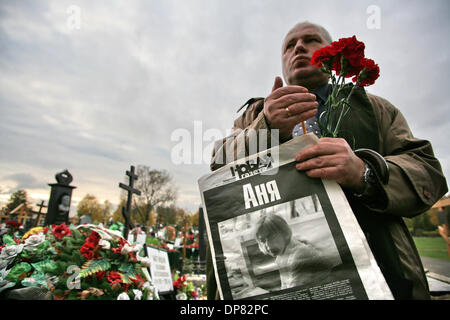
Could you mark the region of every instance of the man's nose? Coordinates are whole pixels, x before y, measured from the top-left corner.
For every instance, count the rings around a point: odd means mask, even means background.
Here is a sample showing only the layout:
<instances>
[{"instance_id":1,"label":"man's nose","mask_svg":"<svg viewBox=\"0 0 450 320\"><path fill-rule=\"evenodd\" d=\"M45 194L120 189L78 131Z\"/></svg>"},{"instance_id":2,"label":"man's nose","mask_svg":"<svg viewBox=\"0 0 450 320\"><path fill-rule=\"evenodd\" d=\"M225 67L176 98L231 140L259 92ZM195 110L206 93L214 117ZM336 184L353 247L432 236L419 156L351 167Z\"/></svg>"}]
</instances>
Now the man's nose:
<instances>
[{"instance_id":1,"label":"man's nose","mask_svg":"<svg viewBox=\"0 0 450 320\"><path fill-rule=\"evenodd\" d=\"M300 39L296 42L295 49L295 54L301 53L305 53L307 50L302 39Z\"/></svg>"}]
</instances>

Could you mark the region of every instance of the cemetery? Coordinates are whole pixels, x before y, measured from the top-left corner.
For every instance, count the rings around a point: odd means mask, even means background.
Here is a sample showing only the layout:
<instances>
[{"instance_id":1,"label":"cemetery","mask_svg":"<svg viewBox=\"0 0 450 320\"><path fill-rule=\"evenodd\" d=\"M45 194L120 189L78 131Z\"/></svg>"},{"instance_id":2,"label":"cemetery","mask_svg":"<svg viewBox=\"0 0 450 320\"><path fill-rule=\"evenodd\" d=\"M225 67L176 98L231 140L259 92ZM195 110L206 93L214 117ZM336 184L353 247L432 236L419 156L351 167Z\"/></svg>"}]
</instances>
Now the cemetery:
<instances>
[{"instance_id":1,"label":"cemetery","mask_svg":"<svg viewBox=\"0 0 450 320\"><path fill-rule=\"evenodd\" d=\"M68 170L56 174L56 183L50 183L50 193L47 206L43 200L38 205L38 210L32 210L22 203L7 213L0 214L1 235L0 250L0 300L197 300L206 299L205 252L205 233L203 227L188 227L185 219L184 225L159 225L155 228L147 228L142 225L136 225L131 214L133 196L141 194L134 184L138 178L134 165L126 171L129 184L119 183L119 187L127 193L126 205L122 207L123 222L110 220L107 224L93 223L89 217L82 217L76 225L69 220L72 192L76 187L71 185L73 178Z\"/></svg>"},{"instance_id":2,"label":"cemetery","mask_svg":"<svg viewBox=\"0 0 450 320\"><path fill-rule=\"evenodd\" d=\"M49 183L49 200L36 203L37 209L33 210L25 203L10 206L9 210L3 210L0 215L0 300L207 300L206 275L206 246L207 240L202 207L198 208L198 226L188 225L186 215L175 224L162 223L159 216L151 226L137 222L133 199L142 193L137 182L142 172L132 166L126 172L126 183L119 182L118 187L126 194L124 203L119 207L121 219L110 219L103 222L93 221L89 215L83 215L76 221L69 218L73 190L77 187L72 185L73 177L67 169L55 175L56 183ZM406 222L415 241L441 240L436 227L449 221L441 221L450 203L449 199L443 198L428 212L421 217ZM433 281L439 280L439 288L449 280L430 271L427 276ZM433 257L429 251L417 244L422 255ZM442 248L437 258L447 260L446 249ZM253 194L249 199L257 200ZM430 289L435 290L436 284Z\"/></svg>"}]
</instances>

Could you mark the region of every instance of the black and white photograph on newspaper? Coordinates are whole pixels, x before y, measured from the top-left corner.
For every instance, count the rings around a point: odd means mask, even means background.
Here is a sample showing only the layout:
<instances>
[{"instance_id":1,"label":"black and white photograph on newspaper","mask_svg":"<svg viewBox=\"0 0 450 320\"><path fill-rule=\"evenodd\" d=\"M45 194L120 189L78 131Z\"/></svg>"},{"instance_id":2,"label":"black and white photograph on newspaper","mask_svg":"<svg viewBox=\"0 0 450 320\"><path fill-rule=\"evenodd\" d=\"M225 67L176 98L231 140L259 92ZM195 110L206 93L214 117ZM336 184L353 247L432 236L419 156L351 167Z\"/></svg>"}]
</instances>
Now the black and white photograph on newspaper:
<instances>
[{"instance_id":1,"label":"black and white photograph on newspaper","mask_svg":"<svg viewBox=\"0 0 450 320\"><path fill-rule=\"evenodd\" d=\"M260 293L275 292L285 289L289 289L325 281L330 277L332 270L343 265L319 202L317 195L312 195L247 214L238 216L219 223L219 231L231 293L234 299L245 298ZM241 249L236 252L235 248Z\"/></svg>"},{"instance_id":2,"label":"black and white photograph on newspaper","mask_svg":"<svg viewBox=\"0 0 450 320\"><path fill-rule=\"evenodd\" d=\"M354 228L358 225L350 225L349 221L357 223L351 219L339 221L325 184L319 179L311 179L303 172L296 170L294 160L278 166L274 166L263 174L259 173L231 181L227 177L232 171L233 165L223 168L217 173L225 183L203 191L203 197L209 241L213 257L217 283L221 298L228 300L249 299L305 300L320 299L349 299L390 298L388 290L383 284L381 273L374 264L360 234L344 235L345 229ZM360 247L354 252L350 249L356 245ZM341 225L341 221L345 221L344 232ZM353 244L349 245L347 239L352 239ZM370 272L373 279L366 278ZM359 263L354 263L355 254Z\"/></svg>"}]
</instances>

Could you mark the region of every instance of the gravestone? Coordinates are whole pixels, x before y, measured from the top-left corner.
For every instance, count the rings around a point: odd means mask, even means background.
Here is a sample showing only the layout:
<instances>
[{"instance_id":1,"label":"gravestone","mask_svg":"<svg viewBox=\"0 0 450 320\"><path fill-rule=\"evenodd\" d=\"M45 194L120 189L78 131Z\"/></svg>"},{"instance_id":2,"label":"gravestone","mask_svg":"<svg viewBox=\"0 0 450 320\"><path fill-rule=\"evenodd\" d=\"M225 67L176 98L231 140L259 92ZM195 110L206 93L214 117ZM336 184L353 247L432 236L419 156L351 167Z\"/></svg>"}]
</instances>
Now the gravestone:
<instances>
[{"instance_id":1,"label":"gravestone","mask_svg":"<svg viewBox=\"0 0 450 320\"><path fill-rule=\"evenodd\" d=\"M81 225L86 224L91 224L92 222L92 218L89 216L83 215L85 216L81 216L79 220L79 224Z\"/></svg>"},{"instance_id":2,"label":"gravestone","mask_svg":"<svg viewBox=\"0 0 450 320\"><path fill-rule=\"evenodd\" d=\"M68 185L72 182L73 178L67 169L55 175L57 183L48 184L51 188L50 197L48 203L48 208L44 225L60 224L64 223L69 224L69 216L72 192L76 187Z\"/></svg>"}]
</instances>

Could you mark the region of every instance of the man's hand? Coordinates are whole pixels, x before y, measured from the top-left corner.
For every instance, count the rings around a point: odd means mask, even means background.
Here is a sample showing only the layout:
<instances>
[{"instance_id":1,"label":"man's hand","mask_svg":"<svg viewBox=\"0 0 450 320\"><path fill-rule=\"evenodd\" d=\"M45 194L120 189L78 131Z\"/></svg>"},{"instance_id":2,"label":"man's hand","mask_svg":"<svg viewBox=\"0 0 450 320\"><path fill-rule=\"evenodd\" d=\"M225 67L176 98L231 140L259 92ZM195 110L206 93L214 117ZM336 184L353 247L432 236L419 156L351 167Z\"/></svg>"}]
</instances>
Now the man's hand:
<instances>
[{"instance_id":1,"label":"man's hand","mask_svg":"<svg viewBox=\"0 0 450 320\"><path fill-rule=\"evenodd\" d=\"M312 117L316 114L318 105L315 95L308 92L306 88L299 86L289 86L283 87L283 82L280 77L276 77L275 82L270 95L265 98L264 105L264 114L269 125L272 129L279 129L279 134L282 141L288 140L291 137L292 131L295 125Z\"/></svg>"},{"instance_id":2,"label":"man's hand","mask_svg":"<svg viewBox=\"0 0 450 320\"><path fill-rule=\"evenodd\" d=\"M304 170L309 177L314 178L330 179L334 180L343 187L348 188L354 192L358 193L362 192L364 187L363 182L363 176L365 169L365 164L360 158L356 156L348 144L345 139L337 138L321 138L318 143L299 152L296 157L296 161L299 162L295 167L299 170Z\"/></svg>"}]
</instances>

